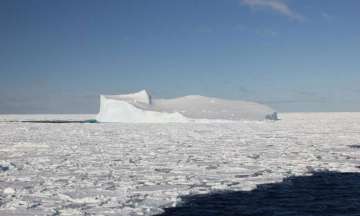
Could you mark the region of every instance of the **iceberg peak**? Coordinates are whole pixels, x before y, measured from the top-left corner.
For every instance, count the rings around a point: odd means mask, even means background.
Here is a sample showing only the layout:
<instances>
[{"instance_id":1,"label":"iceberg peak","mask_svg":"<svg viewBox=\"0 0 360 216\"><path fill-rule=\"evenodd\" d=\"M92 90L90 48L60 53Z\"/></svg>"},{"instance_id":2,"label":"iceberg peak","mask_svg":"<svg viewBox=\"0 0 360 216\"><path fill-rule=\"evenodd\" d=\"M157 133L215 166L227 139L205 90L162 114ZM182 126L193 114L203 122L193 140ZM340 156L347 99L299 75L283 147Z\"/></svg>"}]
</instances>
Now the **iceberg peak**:
<instances>
[{"instance_id":1,"label":"iceberg peak","mask_svg":"<svg viewBox=\"0 0 360 216\"><path fill-rule=\"evenodd\" d=\"M106 98L110 99L121 100L126 101L133 104L134 103L141 103L150 105L151 103L151 97L149 93L145 90L142 90L134 93L117 95L102 95Z\"/></svg>"}]
</instances>

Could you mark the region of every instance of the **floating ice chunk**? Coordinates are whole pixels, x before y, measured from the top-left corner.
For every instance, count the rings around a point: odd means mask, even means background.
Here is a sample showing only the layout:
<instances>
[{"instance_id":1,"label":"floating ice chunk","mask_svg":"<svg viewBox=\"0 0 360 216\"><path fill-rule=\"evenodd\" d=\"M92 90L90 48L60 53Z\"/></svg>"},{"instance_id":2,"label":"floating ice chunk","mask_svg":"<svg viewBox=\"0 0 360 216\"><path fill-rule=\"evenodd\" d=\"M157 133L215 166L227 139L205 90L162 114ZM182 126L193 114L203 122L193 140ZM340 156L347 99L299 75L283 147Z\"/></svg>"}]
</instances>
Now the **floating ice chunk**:
<instances>
[{"instance_id":1,"label":"floating ice chunk","mask_svg":"<svg viewBox=\"0 0 360 216\"><path fill-rule=\"evenodd\" d=\"M123 95L100 95L100 111L96 118L97 121L102 122L125 122L129 123L134 122L184 122L193 121L194 119L231 120L235 121L242 120L252 120L277 119L277 114L269 107L258 103L245 101L227 100L216 98L211 98L198 95L193 95L171 99L152 99L148 92L144 90L136 93Z\"/></svg>"},{"instance_id":2,"label":"floating ice chunk","mask_svg":"<svg viewBox=\"0 0 360 216\"><path fill-rule=\"evenodd\" d=\"M69 216L78 215L82 215L83 213L78 209L67 208L59 210L60 215Z\"/></svg>"},{"instance_id":3,"label":"floating ice chunk","mask_svg":"<svg viewBox=\"0 0 360 216\"><path fill-rule=\"evenodd\" d=\"M271 114L269 114L264 117L268 120L279 120L277 113L278 112L274 112Z\"/></svg>"},{"instance_id":4,"label":"floating ice chunk","mask_svg":"<svg viewBox=\"0 0 360 216\"><path fill-rule=\"evenodd\" d=\"M3 191L4 194L10 195L15 194L16 191L14 191L16 190L10 187L7 188L6 187Z\"/></svg>"}]
</instances>

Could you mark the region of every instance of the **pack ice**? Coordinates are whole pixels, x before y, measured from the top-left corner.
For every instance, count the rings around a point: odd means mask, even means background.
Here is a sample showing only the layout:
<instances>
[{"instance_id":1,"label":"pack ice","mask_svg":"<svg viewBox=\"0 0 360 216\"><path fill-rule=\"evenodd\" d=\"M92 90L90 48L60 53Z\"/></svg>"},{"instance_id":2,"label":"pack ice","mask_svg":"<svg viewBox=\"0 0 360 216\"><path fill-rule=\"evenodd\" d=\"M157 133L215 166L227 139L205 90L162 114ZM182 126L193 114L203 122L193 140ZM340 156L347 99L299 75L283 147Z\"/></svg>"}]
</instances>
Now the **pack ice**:
<instances>
[{"instance_id":1,"label":"pack ice","mask_svg":"<svg viewBox=\"0 0 360 216\"><path fill-rule=\"evenodd\" d=\"M206 97L198 95L192 95L170 99L153 99L146 89L135 93L120 95L100 95L100 110L96 118L97 122L122 122L126 123L139 122L139 123L146 122L150 123L165 122L187 122L199 120L230 120L234 121L243 120L261 120L268 119L277 120L277 115L275 111L268 106L253 102L233 100L228 100L216 98Z\"/></svg>"}]
</instances>

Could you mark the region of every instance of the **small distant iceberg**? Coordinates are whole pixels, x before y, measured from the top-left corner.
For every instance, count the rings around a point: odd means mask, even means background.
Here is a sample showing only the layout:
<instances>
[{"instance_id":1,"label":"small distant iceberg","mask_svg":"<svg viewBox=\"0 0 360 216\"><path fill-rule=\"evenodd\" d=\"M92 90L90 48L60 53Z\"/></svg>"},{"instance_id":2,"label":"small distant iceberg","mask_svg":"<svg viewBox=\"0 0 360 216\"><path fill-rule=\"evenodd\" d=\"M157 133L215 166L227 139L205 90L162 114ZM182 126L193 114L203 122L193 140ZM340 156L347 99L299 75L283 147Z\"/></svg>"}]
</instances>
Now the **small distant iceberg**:
<instances>
[{"instance_id":1,"label":"small distant iceberg","mask_svg":"<svg viewBox=\"0 0 360 216\"><path fill-rule=\"evenodd\" d=\"M153 99L146 89L135 93L119 95L100 95L100 111L96 117L96 121L101 122L145 123L176 122L189 122L197 120L228 120L232 121L247 120L262 120L266 119L277 120L277 113L272 109L265 105L253 102L234 100L228 100L197 95L192 95L170 99Z\"/></svg>"}]
</instances>

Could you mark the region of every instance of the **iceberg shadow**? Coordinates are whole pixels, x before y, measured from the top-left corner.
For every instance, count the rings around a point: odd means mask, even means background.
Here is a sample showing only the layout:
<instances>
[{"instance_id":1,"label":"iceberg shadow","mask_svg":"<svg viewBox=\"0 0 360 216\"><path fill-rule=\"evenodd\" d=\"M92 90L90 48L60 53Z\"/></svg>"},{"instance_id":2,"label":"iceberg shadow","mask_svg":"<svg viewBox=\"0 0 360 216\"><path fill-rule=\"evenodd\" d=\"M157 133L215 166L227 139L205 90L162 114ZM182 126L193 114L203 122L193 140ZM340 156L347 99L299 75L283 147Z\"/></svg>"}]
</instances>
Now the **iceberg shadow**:
<instances>
[{"instance_id":1,"label":"iceberg shadow","mask_svg":"<svg viewBox=\"0 0 360 216\"><path fill-rule=\"evenodd\" d=\"M296 176L285 178L282 182L258 185L257 188L251 191L226 191L200 195L193 195L182 197L183 202L176 207L166 208L164 213L160 214L162 216L193 216L206 216L234 216L282 216L286 215L307 216L360 216L360 173L345 173L321 171L323 172L315 172L308 176Z\"/></svg>"}]
</instances>

